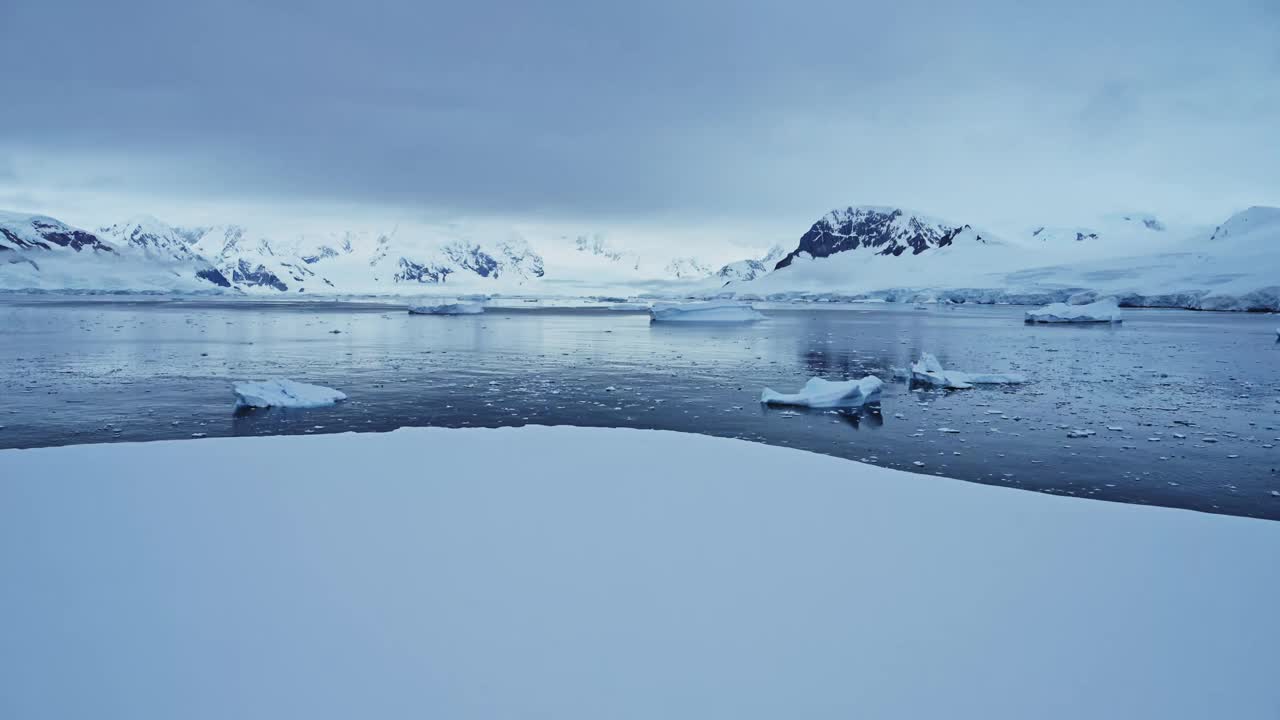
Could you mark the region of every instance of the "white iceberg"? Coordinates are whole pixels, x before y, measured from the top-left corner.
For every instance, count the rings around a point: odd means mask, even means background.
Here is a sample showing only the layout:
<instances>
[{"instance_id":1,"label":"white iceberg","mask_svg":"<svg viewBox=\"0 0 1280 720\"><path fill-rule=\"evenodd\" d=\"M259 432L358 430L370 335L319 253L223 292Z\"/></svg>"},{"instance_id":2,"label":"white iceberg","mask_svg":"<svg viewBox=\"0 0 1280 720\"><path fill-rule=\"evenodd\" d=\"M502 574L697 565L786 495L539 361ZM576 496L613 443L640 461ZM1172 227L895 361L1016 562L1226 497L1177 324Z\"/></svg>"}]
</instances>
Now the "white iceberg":
<instances>
[{"instance_id":1,"label":"white iceberg","mask_svg":"<svg viewBox=\"0 0 1280 720\"><path fill-rule=\"evenodd\" d=\"M426 304L409 306L408 310L410 314L433 315L463 315L480 314L484 312L484 306L481 302L451 301L434 304Z\"/></svg>"},{"instance_id":2,"label":"white iceberg","mask_svg":"<svg viewBox=\"0 0 1280 720\"><path fill-rule=\"evenodd\" d=\"M1030 323L1121 323L1122 319L1119 307L1115 299L1109 298L1086 304L1073 305L1065 303L1054 303L1041 308L1027 311L1025 315L1025 322Z\"/></svg>"},{"instance_id":3,"label":"white iceberg","mask_svg":"<svg viewBox=\"0 0 1280 720\"><path fill-rule=\"evenodd\" d=\"M676 303L656 303L650 310L651 322L703 322L734 323L751 322L764 319L764 315L755 310L751 304L731 301L708 301L704 302Z\"/></svg>"},{"instance_id":4,"label":"white iceberg","mask_svg":"<svg viewBox=\"0 0 1280 720\"><path fill-rule=\"evenodd\" d=\"M233 389L237 399L236 408L259 408L274 407L297 408L311 408L327 406L348 398L345 393L323 386L298 382L288 379L278 378L261 381L236 383Z\"/></svg>"},{"instance_id":5,"label":"white iceberg","mask_svg":"<svg viewBox=\"0 0 1280 720\"><path fill-rule=\"evenodd\" d=\"M1026 377L1018 374L972 373L944 369L935 356L923 351L918 362L912 364L910 379L912 383L949 389L970 389L976 385L997 384L1021 384L1026 382Z\"/></svg>"},{"instance_id":6,"label":"white iceberg","mask_svg":"<svg viewBox=\"0 0 1280 720\"><path fill-rule=\"evenodd\" d=\"M842 407L858 407L878 398L884 382L874 376L867 376L859 380L831 381L815 377L808 380L799 392L790 394L777 392L769 388L765 388L761 396L761 403L772 405L784 405L817 408Z\"/></svg>"}]
</instances>

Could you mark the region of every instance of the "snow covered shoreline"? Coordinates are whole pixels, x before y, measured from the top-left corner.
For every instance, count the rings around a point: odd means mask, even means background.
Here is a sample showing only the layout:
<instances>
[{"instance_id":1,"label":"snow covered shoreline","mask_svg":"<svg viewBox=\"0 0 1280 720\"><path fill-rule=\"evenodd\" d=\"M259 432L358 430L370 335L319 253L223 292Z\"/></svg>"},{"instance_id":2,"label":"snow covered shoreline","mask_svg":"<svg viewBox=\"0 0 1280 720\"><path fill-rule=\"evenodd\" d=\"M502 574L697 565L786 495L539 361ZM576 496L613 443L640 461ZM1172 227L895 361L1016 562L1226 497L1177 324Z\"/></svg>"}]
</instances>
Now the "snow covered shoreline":
<instances>
[{"instance_id":1,"label":"snow covered shoreline","mask_svg":"<svg viewBox=\"0 0 1280 720\"><path fill-rule=\"evenodd\" d=\"M1280 700L1272 672L1280 663L1280 576L1274 571L1280 523L1060 497L915 475L779 447L671 432L534 426L491 430L406 429L384 434L253 437L0 451L0 573L16 580L0 602L15 622L0 647L6 706L15 716L174 717L350 717L370 710L451 717L515 716L1000 718L1157 717L1270 717Z\"/></svg>"},{"instance_id":2,"label":"snow covered shoreline","mask_svg":"<svg viewBox=\"0 0 1280 720\"><path fill-rule=\"evenodd\" d=\"M646 310L652 301L669 301L681 298L699 301L724 300L802 305L826 305L836 303L882 303L892 305L910 305L921 302L955 305L1034 307L1063 302L1080 293L1097 291L1083 286L1055 290L1025 291L993 288L929 289L900 288L870 292L847 293L826 291L798 291L763 294L752 292L716 291L667 294L644 292L634 296L642 301L624 309ZM78 290L0 289L0 299L30 297L34 299L89 298L107 301L111 299L200 300L215 302L289 303L384 302L403 308L406 294L325 294L275 295L249 294L230 291L170 292L146 290ZM1250 293L1243 295L1212 295L1202 292L1155 294L1121 293L1116 296L1121 309L1175 309L1202 312L1247 313L1280 313L1280 287L1273 293ZM541 294L514 295L496 293L483 296L489 300L536 300L550 307L608 307L611 303L598 301L592 296ZM501 310L540 309L501 307Z\"/></svg>"}]
</instances>

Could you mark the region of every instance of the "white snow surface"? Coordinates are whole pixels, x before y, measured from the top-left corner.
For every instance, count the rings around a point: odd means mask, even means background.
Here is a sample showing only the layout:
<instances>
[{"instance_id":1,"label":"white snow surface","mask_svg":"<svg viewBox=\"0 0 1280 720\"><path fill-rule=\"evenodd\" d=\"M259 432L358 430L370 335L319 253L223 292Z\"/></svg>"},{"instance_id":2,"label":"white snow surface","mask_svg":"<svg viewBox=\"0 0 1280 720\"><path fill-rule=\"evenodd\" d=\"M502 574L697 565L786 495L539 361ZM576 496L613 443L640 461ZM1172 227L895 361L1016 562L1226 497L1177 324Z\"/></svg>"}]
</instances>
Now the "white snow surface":
<instances>
[{"instance_id":1,"label":"white snow surface","mask_svg":"<svg viewBox=\"0 0 1280 720\"><path fill-rule=\"evenodd\" d=\"M934 354L922 352L919 361L911 365L910 381L916 384L949 389L970 389L976 385L991 384L997 385L1008 384L1021 384L1026 382L1025 376L1017 374L973 373L944 369ZM899 375L895 369L895 376ZM902 377L907 377L903 372Z\"/></svg>"},{"instance_id":2,"label":"white snow surface","mask_svg":"<svg viewBox=\"0 0 1280 720\"><path fill-rule=\"evenodd\" d=\"M457 301L412 305L408 307L408 312L412 314L431 315L465 315L482 314L485 306L480 302Z\"/></svg>"},{"instance_id":3,"label":"white snow surface","mask_svg":"<svg viewBox=\"0 0 1280 720\"><path fill-rule=\"evenodd\" d=\"M1026 311L1025 320L1029 323L1119 323L1123 321L1121 313L1115 298L1108 298L1094 302L1075 305L1064 303L1054 303L1041 308Z\"/></svg>"},{"instance_id":4,"label":"white snow surface","mask_svg":"<svg viewBox=\"0 0 1280 720\"><path fill-rule=\"evenodd\" d=\"M857 407L877 399L884 383L876 376L867 376L859 380L832 381L816 377L809 379L798 393L780 393L769 388L764 389L761 396L761 403L773 405L784 405L817 408L844 407Z\"/></svg>"},{"instance_id":5,"label":"white snow surface","mask_svg":"<svg viewBox=\"0 0 1280 720\"><path fill-rule=\"evenodd\" d=\"M323 386L299 382L282 378L274 378L261 381L244 382L236 383L233 388L237 407L265 408L270 407L293 408L313 408L331 405L348 398L340 391Z\"/></svg>"},{"instance_id":6,"label":"white snow surface","mask_svg":"<svg viewBox=\"0 0 1280 720\"><path fill-rule=\"evenodd\" d=\"M764 319L764 315L754 309L751 304L732 301L705 301L701 302L667 303L655 303L650 309L651 322L693 322L738 323L751 322Z\"/></svg>"},{"instance_id":7,"label":"white snow surface","mask_svg":"<svg viewBox=\"0 0 1280 720\"><path fill-rule=\"evenodd\" d=\"M0 609L8 619L0 649L0 707L12 718L350 718L354 717L755 718L1198 719L1271 720L1280 704L1280 565L1280 523L1047 495L918 475L745 441L641 430L528 427L496 429L412 428L385 434L249 437L0 451Z\"/></svg>"}]
</instances>

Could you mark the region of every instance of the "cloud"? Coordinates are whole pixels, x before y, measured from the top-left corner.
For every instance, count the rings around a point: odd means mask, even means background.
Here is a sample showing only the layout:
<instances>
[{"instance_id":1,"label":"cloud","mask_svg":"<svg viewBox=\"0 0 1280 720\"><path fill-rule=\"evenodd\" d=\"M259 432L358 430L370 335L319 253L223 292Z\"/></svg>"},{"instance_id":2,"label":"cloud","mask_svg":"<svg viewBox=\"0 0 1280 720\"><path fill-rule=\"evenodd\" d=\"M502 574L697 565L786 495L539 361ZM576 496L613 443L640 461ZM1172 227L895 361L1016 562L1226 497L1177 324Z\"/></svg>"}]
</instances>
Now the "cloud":
<instances>
[{"instance_id":1,"label":"cloud","mask_svg":"<svg viewBox=\"0 0 1280 720\"><path fill-rule=\"evenodd\" d=\"M21 109L0 114L0 152L21 152L51 192L72 195L99 180L134 197L172 205L211 202L350 203L459 213L590 218L801 226L831 206L867 202L902 204L965 219L1100 213L1115 203L1162 212L1199 212L1211 221L1245 203L1280 202L1278 39L1280 19L1265 3L1228 1L1210 6L1168 2L1102 3L972 2L656 2L624 5L577 1L442 3L409 2L205 3L9 0L0 21L48 44L0 65L0 84Z\"/></svg>"}]
</instances>

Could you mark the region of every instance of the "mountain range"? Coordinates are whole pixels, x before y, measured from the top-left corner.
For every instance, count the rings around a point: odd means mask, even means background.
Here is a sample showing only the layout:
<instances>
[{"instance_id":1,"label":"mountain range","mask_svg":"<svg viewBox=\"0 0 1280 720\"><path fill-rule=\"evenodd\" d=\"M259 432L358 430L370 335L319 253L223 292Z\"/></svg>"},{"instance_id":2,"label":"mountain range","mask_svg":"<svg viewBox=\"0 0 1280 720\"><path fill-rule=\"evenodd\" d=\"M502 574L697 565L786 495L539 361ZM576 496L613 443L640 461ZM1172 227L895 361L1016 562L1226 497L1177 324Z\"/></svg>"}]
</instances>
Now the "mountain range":
<instances>
[{"instance_id":1,"label":"mountain range","mask_svg":"<svg viewBox=\"0 0 1280 720\"><path fill-rule=\"evenodd\" d=\"M394 228L388 232L346 231L289 234L261 232L236 224L180 228L145 215L86 231L47 216L0 212L0 290L208 292L260 295L485 293L575 295L619 287L624 294L799 296L824 293L857 298L915 289L924 294L961 289L1010 292L1084 288L1135 294L1187 294L1200 298L1223 292L1260 295L1267 310L1280 241L1280 209L1255 206L1210 229L1173 227L1148 213L1115 214L1081 226L1039 226L999 234L970 223L945 220L899 207L853 206L826 213L793 243L776 245L763 255L718 265L692 255L668 255L618 245L602 234L528 237L514 230L475 232L457 229L426 233Z\"/></svg>"}]
</instances>

